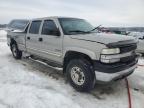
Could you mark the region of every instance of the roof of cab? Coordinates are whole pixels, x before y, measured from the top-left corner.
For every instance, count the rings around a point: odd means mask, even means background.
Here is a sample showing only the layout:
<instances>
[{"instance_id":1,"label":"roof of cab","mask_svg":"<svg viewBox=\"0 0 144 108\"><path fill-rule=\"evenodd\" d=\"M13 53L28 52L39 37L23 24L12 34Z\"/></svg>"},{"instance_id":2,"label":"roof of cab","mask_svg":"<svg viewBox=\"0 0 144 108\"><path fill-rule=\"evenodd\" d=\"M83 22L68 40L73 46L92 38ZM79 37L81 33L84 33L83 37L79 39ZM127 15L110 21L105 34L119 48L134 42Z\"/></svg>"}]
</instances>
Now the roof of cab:
<instances>
[{"instance_id":1,"label":"roof of cab","mask_svg":"<svg viewBox=\"0 0 144 108\"><path fill-rule=\"evenodd\" d=\"M31 19L34 20L39 20L48 19L52 19L65 18L73 18L75 17L71 17L59 16L52 16L48 17L37 18ZM81 18L76 18L79 19Z\"/></svg>"}]
</instances>

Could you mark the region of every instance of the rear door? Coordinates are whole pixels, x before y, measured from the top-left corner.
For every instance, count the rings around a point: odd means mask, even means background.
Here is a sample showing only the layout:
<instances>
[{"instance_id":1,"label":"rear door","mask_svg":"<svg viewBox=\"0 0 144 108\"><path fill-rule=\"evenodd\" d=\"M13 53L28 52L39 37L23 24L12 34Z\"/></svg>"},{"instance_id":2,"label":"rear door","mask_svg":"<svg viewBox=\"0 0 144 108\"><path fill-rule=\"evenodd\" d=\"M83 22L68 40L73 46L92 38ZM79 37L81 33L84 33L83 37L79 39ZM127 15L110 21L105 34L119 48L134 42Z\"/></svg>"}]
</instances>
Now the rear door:
<instances>
[{"instance_id":1,"label":"rear door","mask_svg":"<svg viewBox=\"0 0 144 108\"><path fill-rule=\"evenodd\" d=\"M27 52L28 52L35 55L39 55L40 45L41 47L40 43L41 44L39 41L40 34L39 36L42 21L40 20L35 20L31 22L29 29L26 36L26 44Z\"/></svg>"},{"instance_id":2,"label":"rear door","mask_svg":"<svg viewBox=\"0 0 144 108\"><path fill-rule=\"evenodd\" d=\"M55 19L56 20L52 19L46 19L42 21L44 22L43 23L41 33L41 37L43 40L41 44L41 52L43 52L45 58L47 58L47 59L61 63L62 61L62 39L63 41L62 37L63 38L59 30L58 23L55 23L58 21Z\"/></svg>"}]
</instances>

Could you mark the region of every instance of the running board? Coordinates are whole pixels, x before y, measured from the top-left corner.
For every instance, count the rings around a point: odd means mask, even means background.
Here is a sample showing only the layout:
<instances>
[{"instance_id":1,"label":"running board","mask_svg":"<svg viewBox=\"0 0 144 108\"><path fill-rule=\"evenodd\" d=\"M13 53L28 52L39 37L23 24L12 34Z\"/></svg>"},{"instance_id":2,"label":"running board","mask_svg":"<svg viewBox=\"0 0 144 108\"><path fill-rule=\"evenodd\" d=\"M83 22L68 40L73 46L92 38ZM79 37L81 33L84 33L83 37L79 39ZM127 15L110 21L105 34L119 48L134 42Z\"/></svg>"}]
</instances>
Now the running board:
<instances>
[{"instance_id":1,"label":"running board","mask_svg":"<svg viewBox=\"0 0 144 108\"><path fill-rule=\"evenodd\" d=\"M51 68L55 69L59 71L63 71L63 68L53 66L45 62L41 61L37 59L32 59L34 58L29 57L30 60L40 63Z\"/></svg>"}]
</instances>

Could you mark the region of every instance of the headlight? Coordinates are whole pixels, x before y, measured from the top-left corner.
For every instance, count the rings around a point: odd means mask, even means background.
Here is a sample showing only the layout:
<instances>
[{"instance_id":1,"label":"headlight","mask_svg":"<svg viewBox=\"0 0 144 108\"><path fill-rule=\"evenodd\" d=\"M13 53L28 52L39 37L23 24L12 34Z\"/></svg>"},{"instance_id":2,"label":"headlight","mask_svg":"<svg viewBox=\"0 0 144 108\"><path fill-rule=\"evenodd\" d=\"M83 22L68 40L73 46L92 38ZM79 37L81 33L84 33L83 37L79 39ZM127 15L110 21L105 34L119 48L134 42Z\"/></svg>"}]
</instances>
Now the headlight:
<instances>
[{"instance_id":1,"label":"headlight","mask_svg":"<svg viewBox=\"0 0 144 108\"><path fill-rule=\"evenodd\" d=\"M120 60L120 58L115 58L111 57L113 58L109 57L115 54L119 54L120 53L120 49L118 48L106 48L108 49L103 49L101 53L101 60L100 58L101 62L106 63L113 63L121 61Z\"/></svg>"},{"instance_id":2,"label":"headlight","mask_svg":"<svg viewBox=\"0 0 144 108\"><path fill-rule=\"evenodd\" d=\"M106 48L108 49L103 49L101 53L102 54L116 54L120 53L120 49L118 48Z\"/></svg>"}]
</instances>

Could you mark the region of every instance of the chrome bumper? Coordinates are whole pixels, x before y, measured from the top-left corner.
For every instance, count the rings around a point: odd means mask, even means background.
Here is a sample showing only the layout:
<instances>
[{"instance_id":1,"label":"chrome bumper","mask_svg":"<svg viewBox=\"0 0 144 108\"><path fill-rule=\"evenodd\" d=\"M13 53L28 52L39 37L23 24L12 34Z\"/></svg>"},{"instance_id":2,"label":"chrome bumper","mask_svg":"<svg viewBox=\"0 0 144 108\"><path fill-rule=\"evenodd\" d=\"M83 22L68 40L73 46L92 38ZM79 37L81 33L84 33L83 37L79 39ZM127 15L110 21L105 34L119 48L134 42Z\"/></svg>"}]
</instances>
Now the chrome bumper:
<instances>
[{"instance_id":1,"label":"chrome bumper","mask_svg":"<svg viewBox=\"0 0 144 108\"><path fill-rule=\"evenodd\" d=\"M95 71L96 79L97 80L103 82L110 82L122 77L130 75L134 70L137 66L137 64L135 64L135 65L129 68L122 71L121 71L114 73L105 73L97 71Z\"/></svg>"}]
</instances>

